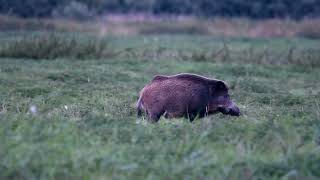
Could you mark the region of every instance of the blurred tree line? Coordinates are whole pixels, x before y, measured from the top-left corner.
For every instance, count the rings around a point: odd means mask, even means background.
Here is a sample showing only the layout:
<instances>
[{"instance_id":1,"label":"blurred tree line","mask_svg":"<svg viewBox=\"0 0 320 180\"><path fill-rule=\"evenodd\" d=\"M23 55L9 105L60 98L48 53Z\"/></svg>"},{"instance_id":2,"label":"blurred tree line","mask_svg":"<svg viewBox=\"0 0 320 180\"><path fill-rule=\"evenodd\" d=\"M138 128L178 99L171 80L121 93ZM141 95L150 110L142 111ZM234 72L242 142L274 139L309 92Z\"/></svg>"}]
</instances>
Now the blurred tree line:
<instances>
[{"instance_id":1,"label":"blurred tree line","mask_svg":"<svg viewBox=\"0 0 320 180\"><path fill-rule=\"evenodd\" d=\"M159 14L172 15L192 15L206 17L216 16L229 17L271 18L278 17L283 18L288 17L296 19L307 17L315 17L320 15L320 0L237 0L76 0L72 1L58 0L0 0L0 14L13 15L21 17L45 17L60 16L89 17L109 13L137 13L135 12L159 15Z\"/></svg>"}]
</instances>

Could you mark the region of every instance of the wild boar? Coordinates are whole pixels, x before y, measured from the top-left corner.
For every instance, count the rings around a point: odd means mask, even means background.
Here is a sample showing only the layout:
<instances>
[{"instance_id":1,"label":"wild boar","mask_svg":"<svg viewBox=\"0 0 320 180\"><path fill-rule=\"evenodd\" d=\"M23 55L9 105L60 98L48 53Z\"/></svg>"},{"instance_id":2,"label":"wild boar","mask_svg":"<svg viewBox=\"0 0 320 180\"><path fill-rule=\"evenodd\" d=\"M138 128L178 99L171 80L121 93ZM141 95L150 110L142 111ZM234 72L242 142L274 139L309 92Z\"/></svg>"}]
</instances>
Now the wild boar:
<instances>
[{"instance_id":1,"label":"wild boar","mask_svg":"<svg viewBox=\"0 0 320 180\"><path fill-rule=\"evenodd\" d=\"M197 117L201 118L207 115L219 112L234 116L240 116L240 111L236 104L231 99L228 93L229 89L225 82L215 79L211 79L200 75L185 73L179 74L170 76L158 75L153 78L151 82L146 85L140 92L137 107L138 116L141 116L143 112L147 115L148 119L153 122L157 122L163 114L165 118L173 118L184 117L192 121Z\"/></svg>"}]
</instances>

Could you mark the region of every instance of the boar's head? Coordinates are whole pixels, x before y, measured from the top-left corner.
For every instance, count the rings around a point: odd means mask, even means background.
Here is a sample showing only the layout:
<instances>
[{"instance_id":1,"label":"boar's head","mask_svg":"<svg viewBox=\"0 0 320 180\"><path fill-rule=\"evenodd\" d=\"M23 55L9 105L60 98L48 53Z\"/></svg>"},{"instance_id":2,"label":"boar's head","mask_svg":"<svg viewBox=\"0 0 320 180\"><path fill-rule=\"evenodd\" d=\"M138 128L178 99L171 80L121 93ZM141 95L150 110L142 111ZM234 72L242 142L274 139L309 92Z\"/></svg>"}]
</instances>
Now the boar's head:
<instances>
[{"instance_id":1,"label":"boar's head","mask_svg":"<svg viewBox=\"0 0 320 180\"><path fill-rule=\"evenodd\" d=\"M237 106L232 100L228 92L229 89L226 84L222 81L216 81L210 85L210 99L207 108L208 113L211 114L215 113L220 112L227 115L236 116L240 116L240 110Z\"/></svg>"}]
</instances>

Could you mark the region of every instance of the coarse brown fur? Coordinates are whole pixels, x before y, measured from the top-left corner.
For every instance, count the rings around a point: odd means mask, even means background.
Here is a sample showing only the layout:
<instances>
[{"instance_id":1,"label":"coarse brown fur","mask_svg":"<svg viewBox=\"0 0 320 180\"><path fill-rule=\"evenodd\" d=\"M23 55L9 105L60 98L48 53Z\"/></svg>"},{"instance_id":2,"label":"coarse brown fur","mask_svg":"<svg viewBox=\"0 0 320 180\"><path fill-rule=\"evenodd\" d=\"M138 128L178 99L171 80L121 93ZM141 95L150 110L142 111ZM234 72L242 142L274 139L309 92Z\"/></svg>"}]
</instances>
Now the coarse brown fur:
<instances>
[{"instance_id":1,"label":"coarse brown fur","mask_svg":"<svg viewBox=\"0 0 320 180\"><path fill-rule=\"evenodd\" d=\"M228 88L225 82L216 79L212 79L194 74L184 73L171 76L156 75L151 82L146 85L140 92L140 96L137 104L138 116L141 116L143 111L147 115L149 119L155 122L159 120L160 116L164 114L166 118L186 117L192 121L196 116L203 117L207 113L213 113L218 111L218 106L215 105L214 97L221 97L228 94Z\"/></svg>"}]
</instances>

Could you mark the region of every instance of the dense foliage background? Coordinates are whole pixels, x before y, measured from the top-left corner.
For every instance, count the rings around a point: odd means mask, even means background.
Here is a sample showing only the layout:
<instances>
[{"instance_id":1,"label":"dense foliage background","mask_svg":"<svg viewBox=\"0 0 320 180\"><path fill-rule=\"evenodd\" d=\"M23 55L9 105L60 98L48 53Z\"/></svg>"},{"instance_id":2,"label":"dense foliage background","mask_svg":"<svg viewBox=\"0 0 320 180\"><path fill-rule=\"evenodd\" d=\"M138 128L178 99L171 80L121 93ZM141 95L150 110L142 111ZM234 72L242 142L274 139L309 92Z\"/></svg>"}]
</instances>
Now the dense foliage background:
<instances>
[{"instance_id":1,"label":"dense foliage background","mask_svg":"<svg viewBox=\"0 0 320 180\"><path fill-rule=\"evenodd\" d=\"M191 15L202 16L206 17L215 16L232 17L236 16L256 18L270 18L279 17L284 18L288 17L296 19L307 17L314 17L320 15L320 0L250 0L252 1L244 0L199 0L195 1L189 0L141 0L137 1L131 0L82 0L74 1L52 0L0 0L0 13L4 14L20 16L21 17L49 17L66 13L82 13L91 16L98 14L111 13L146 13L150 14Z\"/></svg>"}]
</instances>

